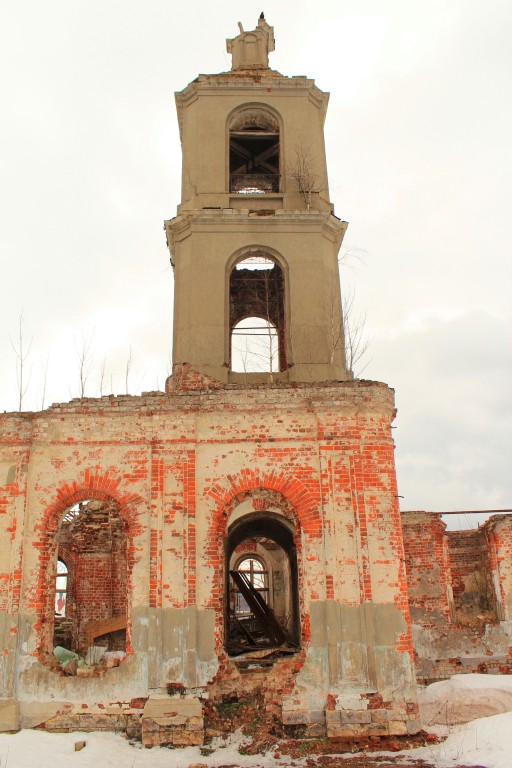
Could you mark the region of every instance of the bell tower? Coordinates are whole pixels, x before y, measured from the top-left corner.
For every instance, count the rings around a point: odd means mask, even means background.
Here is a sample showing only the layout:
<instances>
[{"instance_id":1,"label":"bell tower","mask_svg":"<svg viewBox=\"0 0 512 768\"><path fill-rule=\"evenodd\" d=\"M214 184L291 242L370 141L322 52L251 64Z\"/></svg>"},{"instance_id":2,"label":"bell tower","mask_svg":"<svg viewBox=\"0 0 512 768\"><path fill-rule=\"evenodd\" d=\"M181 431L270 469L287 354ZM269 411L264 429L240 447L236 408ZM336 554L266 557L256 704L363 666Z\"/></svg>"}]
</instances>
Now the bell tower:
<instances>
[{"instance_id":1,"label":"bell tower","mask_svg":"<svg viewBox=\"0 0 512 768\"><path fill-rule=\"evenodd\" d=\"M240 34L226 43L232 58L231 72L199 76L176 96L182 151L182 194L176 217L164 223L175 277L173 351L173 369L186 364L196 371L224 383L277 381L302 382L346 380L352 377L345 364L338 264L338 253L347 225L335 216L329 198L323 130L328 98L308 77L286 77L269 68L268 55L274 48L274 33L262 14L255 30L245 32L240 23Z\"/></svg>"}]
</instances>

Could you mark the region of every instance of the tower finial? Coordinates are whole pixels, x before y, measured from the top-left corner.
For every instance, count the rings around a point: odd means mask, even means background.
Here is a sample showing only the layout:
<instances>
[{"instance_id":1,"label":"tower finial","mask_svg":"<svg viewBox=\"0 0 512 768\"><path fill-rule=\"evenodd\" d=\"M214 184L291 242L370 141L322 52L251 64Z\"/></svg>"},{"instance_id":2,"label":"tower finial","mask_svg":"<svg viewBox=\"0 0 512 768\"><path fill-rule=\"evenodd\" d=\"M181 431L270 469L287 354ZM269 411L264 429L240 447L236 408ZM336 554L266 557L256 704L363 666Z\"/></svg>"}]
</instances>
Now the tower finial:
<instances>
[{"instance_id":1,"label":"tower finial","mask_svg":"<svg viewBox=\"0 0 512 768\"><path fill-rule=\"evenodd\" d=\"M244 31L242 24L238 22L240 33L236 38L226 40L227 51L232 54L232 70L265 69L269 68L268 58L268 54L273 51L275 47L273 29L266 21L263 12L261 12L256 28L251 31Z\"/></svg>"}]
</instances>

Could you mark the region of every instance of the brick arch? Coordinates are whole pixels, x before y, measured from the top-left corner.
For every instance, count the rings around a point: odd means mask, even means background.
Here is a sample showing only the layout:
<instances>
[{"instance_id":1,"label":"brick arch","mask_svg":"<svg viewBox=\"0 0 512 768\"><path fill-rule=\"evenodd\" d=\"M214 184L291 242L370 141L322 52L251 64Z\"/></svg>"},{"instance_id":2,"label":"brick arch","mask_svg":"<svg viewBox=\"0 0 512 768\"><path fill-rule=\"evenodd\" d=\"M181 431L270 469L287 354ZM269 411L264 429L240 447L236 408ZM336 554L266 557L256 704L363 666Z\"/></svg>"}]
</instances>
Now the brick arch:
<instances>
[{"instance_id":1,"label":"brick arch","mask_svg":"<svg viewBox=\"0 0 512 768\"><path fill-rule=\"evenodd\" d=\"M257 498L257 493L268 491L275 495L273 503L281 508L285 516L295 522L295 537L299 562L301 558L301 544L300 535L302 531L308 536L321 537L322 533L319 510L320 500L318 487L313 491L298 478L282 473L264 472L246 469L234 475L228 475L224 484L217 483L205 491L205 496L214 502L215 506L211 520L209 540L205 553L206 560L215 566L215 579L208 607L214 609L218 614L218 622L222 621L222 611L219 607L218 598L223 594L224 570L224 557L223 542L227 533L227 523L232 510L239 504L252 496ZM302 569L299 568L299 590L302 595ZM217 636L218 652L222 650L222 639ZM281 504L276 504L277 497L281 499Z\"/></svg>"},{"instance_id":2,"label":"brick arch","mask_svg":"<svg viewBox=\"0 0 512 768\"><path fill-rule=\"evenodd\" d=\"M44 510L39 523L35 527L33 545L38 550L37 585L33 600L37 613L37 620L33 627L37 633L37 641L35 655L43 659L47 656L53 624L49 617L52 613L52 603L54 591L53 574L49 567L50 553L55 545L55 539L62 516L70 507L86 499L114 502L120 517L126 526L127 546L128 592L131 581L133 568L140 558L136 556L132 540L144 530L138 519L141 506L147 504L142 497L124 488L121 479L115 477L111 471L104 472L84 470L80 478L70 483L63 483L53 489L45 489L46 496L52 492L56 500ZM127 653L131 653L130 632L127 630ZM127 605L129 615L131 602L128 598Z\"/></svg>"},{"instance_id":3,"label":"brick arch","mask_svg":"<svg viewBox=\"0 0 512 768\"><path fill-rule=\"evenodd\" d=\"M215 500L216 506L212 522L215 533L221 537L225 536L227 520L234 507L258 491L268 491L275 492L281 496L286 506L290 505L294 509L296 521L307 536L322 537L321 517L319 511L320 502L319 491L315 494L298 478L284 473L275 474L274 472L267 473L246 469L235 475L227 475L227 481L224 485L216 484L207 491L207 495Z\"/></svg>"},{"instance_id":4,"label":"brick arch","mask_svg":"<svg viewBox=\"0 0 512 768\"><path fill-rule=\"evenodd\" d=\"M303 598L303 573L301 531L305 532L309 535L321 535L321 522L319 512L319 500L303 482L290 475L260 472L246 469L235 475L228 475L225 484L212 486L206 493L217 502L212 520L209 548L207 555L210 562L216 563L214 585L209 607L216 611L219 630L216 634L217 653L222 656L226 638L227 602L219 603L217 598L224 593L226 588L226 552L224 548L230 515L239 504L249 499L253 499L254 511L263 513L271 507L277 507L285 519L294 523L295 563L295 576L290 576L295 585L294 600L295 632L305 640L307 636L304 632L305 608Z\"/></svg>"}]
</instances>

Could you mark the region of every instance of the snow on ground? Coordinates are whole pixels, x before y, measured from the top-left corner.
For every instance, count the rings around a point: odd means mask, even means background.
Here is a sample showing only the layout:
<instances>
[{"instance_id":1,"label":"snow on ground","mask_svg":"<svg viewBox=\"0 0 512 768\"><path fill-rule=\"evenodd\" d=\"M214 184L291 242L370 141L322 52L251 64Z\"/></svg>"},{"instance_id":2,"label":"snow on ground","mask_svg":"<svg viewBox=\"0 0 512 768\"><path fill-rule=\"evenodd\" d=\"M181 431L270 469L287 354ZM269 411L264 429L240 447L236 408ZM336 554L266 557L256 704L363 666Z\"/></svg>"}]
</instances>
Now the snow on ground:
<instances>
[{"instance_id":1,"label":"snow on ground","mask_svg":"<svg viewBox=\"0 0 512 768\"><path fill-rule=\"evenodd\" d=\"M23 730L16 734L0 734L0 768L187 768L197 763L213 768L224 765L232 765L242 768L283 768L290 765L290 759L284 754L277 760L270 756L245 756L239 754L238 749L243 741L238 733L228 746L216 748L211 755L203 756L197 747L173 750L162 748L145 749L138 745L131 745L122 735L102 732L87 733L51 734L43 731ZM446 741L438 745L431 745L412 750L389 754L399 767L402 759L421 759L436 768L456 768L460 766L481 766L485 768L512 768L512 712L477 720L465 725L453 727ZM85 739L86 747L78 752L74 752L74 742ZM305 758L301 760L294 759L293 764L298 766L307 764ZM352 755L345 755L349 768Z\"/></svg>"},{"instance_id":2,"label":"snow on ground","mask_svg":"<svg viewBox=\"0 0 512 768\"><path fill-rule=\"evenodd\" d=\"M120 734L99 732L87 733L52 734L42 731L24 730L14 734L0 734L0 768L187 768L197 763L213 768L224 765L234 765L240 768L283 768L290 765L290 760L285 754L280 757L241 755L238 749L244 745L244 738L239 730L222 746L217 739L209 746L214 748L212 754L202 755L199 747L171 750L164 748L145 749L139 744L132 744ZM403 759L421 759L436 768L456 768L460 766L481 766L485 768L512 768L512 711L508 711L460 725L438 728L447 738L443 743L395 753L392 756L398 767ZM420 693L422 713L434 711L447 713L459 717L476 712L501 710L506 706L512 710L512 676L479 675L467 674L453 677L449 680L431 685ZM86 740L86 747L78 753L74 751L75 741ZM294 759L293 764L298 766L307 764L305 760ZM348 768L354 755L346 755Z\"/></svg>"},{"instance_id":3,"label":"snow on ground","mask_svg":"<svg viewBox=\"0 0 512 768\"><path fill-rule=\"evenodd\" d=\"M461 724L479 718L502 713L512 711L512 676L502 675L462 674L453 676L447 680L432 684L419 692L418 697L421 718L423 725L426 729L434 724L448 725ZM512 767L512 754L510 763Z\"/></svg>"},{"instance_id":4,"label":"snow on ground","mask_svg":"<svg viewBox=\"0 0 512 768\"><path fill-rule=\"evenodd\" d=\"M185 768L198 763L212 767L229 764L247 768L273 768L278 765L285 765L271 758L240 755L238 749L245 742L240 732L236 732L226 746L216 748L211 756L202 756L199 747L191 747L173 750L157 747L147 750L139 744L133 744L121 735L109 732L52 734L43 731L23 730L15 734L0 734L0 768ZM86 741L86 746L80 751L74 752L74 743L81 740Z\"/></svg>"},{"instance_id":5,"label":"snow on ground","mask_svg":"<svg viewBox=\"0 0 512 768\"><path fill-rule=\"evenodd\" d=\"M479 719L466 724L450 727L447 739L441 744L423 747L395 754L424 760L437 768L457 768L457 766L478 766L484 768L512 768L512 712L506 713Z\"/></svg>"}]
</instances>

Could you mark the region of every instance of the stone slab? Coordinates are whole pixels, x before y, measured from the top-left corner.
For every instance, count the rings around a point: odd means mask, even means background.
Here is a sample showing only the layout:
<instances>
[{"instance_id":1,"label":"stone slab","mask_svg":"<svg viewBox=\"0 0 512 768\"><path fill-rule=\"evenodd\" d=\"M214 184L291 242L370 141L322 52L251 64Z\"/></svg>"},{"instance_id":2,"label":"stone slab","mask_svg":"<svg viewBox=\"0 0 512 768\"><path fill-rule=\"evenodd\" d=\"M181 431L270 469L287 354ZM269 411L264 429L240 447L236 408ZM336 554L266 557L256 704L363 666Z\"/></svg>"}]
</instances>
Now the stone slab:
<instances>
[{"instance_id":1,"label":"stone slab","mask_svg":"<svg viewBox=\"0 0 512 768\"><path fill-rule=\"evenodd\" d=\"M17 701L10 699L0 699L0 732L15 731L19 729L19 715Z\"/></svg>"}]
</instances>

